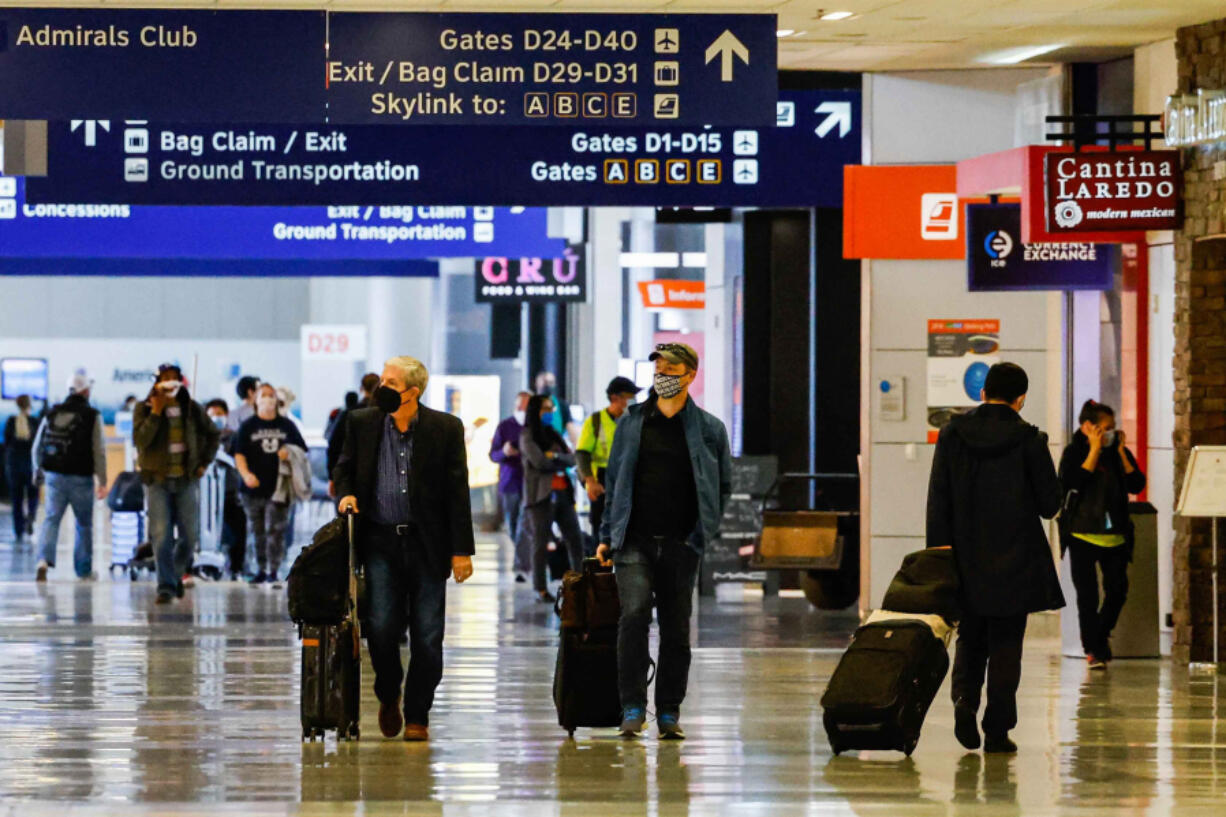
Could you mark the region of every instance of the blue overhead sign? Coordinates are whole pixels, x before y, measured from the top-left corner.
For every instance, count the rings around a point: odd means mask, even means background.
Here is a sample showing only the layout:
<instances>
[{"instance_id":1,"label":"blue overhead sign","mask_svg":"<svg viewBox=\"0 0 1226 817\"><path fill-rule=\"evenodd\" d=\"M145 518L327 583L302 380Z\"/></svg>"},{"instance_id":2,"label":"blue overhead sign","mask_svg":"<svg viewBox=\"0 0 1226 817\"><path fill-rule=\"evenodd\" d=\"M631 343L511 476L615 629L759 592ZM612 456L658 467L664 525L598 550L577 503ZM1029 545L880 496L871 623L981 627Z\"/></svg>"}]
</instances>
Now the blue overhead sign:
<instances>
[{"instance_id":1,"label":"blue overhead sign","mask_svg":"<svg viewBox=\"0 0 1226 817\"><path fill-rule=\"evenodd\" d=\"M442 206L213 207L131 206L127 204L31 204L25 200L22 179L0 176L0 257L16 258L205 259L323 261L396 261L412 259L501 256L528 257L561 255L565 241L547 238L547 213L544 209Z\"/></svg>"},{"instance_id":2,"label":"blue overhead sign","mask_svg":"<svg viewBox=\"0 0 1226 817\"><path fill-rule=\"evenodd\" d=\"M444 125L730 125L765 126L774 116L777 61L776 15L638 14L402 13L259 11L0 9L0 119L147 119L161 122Z\"/></svg>"},{"instance_id":3,"label":"blue overhead sign","mask_svg":"<svg viewBox=\"0 0 1226 817\"><path fill-rule=\"evenodd\" d=\"M367 205L428 201L444 205L609 206L842 206L843 165L860 163L860 95L858 91L781 91L772 125L760 128L611 128L583 122L571 128L508 128L494 134L483 128L454 126L394 130L384 126L302 127L275 125L224 128L116 121L109 132L96 132L92 141L70 122L52 122L49 129L48 176L27 180L31 202L250 205L353 203Z\"/></svg>"},{"instance_id":4,"label":"blue overhead sign","mask_svg":"<svg viewBox=\"0 0 1226 817\"><path fill-rule=\"evenodd\" d=\"M1021 209L1019 204L969 204L967 208L967 245L968 287L970 291L1081 290L1103 290L1112 288L1115 271L1119 268L1119 251L1116 245L1084 243L1046 243L1024 244L1021 240Z\"/></svg>"}]
</instances>

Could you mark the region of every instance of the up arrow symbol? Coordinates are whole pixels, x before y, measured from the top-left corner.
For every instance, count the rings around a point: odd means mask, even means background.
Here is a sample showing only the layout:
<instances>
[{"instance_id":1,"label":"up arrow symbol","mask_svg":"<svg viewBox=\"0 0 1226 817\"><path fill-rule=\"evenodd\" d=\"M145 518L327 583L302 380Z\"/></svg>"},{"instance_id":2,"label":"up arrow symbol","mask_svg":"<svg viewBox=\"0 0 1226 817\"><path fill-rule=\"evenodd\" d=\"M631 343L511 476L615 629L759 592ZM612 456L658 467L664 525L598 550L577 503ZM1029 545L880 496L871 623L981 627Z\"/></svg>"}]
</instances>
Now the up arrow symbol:
<instances>
[{"instance_id":1,"label":"up arrow symbol","mask_svg":"<svg viewBox=\"0 0 1226 817\"><path fill-rule=\"evenodd\" d=\"M725 30L705 52L705 64L710 64L717 56L721 57L721 79L724 83L733 81L734 56L740 58L747 66L750 61L750 53L747 47L729 30Z\"/></svg>"},{"instance_id":2,"label":"up arrow symbol","mask_svg":"<svg viewBox=\"0 0 1226 817\"><path fill-rule=\"evenodd\" d=\"M824 138L837 125L839 129L839 139L846 137L852 126L852 107L850 102L844 101L832 101L823 103L815 109L815 113L825 113L829 114L814 131L819 138Z\"/></svg>"},{"instance_id":3,"label":"up arrow symbol","mask_svg":"<svg viewBox=\"0 0 1226 817\"><path fill-rule=\"evenodd\" d=\"M80 127L84 126L84 143L86 147L96 147L97 126L108 132L110 131L110 120L71 120L70 129L73 132L77 131Z\"/></svg>"}]
</instances>

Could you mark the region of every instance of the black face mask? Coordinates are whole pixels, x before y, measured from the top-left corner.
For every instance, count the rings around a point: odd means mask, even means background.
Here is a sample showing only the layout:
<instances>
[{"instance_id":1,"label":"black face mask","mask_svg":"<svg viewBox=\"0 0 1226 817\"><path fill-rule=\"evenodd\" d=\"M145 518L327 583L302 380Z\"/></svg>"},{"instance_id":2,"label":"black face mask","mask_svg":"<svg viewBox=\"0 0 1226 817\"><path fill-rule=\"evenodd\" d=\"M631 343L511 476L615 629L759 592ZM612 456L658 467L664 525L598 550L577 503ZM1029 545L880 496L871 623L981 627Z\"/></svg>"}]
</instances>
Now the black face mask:
<instances>
[{"instance_id":1,"label":"black face mask","mask_svg":"<svg viewBox=\"0 0 1226 817\"><path fill-rule=\"evenodd\" d=\"M402 392L385 385L380 385L376 390L373 396L375 405L382 411L388 414L392 414L399 410L402 404L402 395L407 393L408 389Z\"/></svg>"}]
</instances>

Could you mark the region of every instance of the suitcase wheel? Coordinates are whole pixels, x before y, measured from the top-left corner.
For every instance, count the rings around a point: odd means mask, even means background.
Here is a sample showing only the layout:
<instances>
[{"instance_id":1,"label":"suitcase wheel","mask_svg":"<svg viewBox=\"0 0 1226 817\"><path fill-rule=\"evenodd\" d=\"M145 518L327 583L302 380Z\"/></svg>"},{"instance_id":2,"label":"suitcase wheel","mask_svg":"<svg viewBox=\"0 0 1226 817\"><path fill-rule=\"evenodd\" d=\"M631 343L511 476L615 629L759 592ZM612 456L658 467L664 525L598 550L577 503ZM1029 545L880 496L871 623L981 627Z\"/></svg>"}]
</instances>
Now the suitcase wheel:
<instances>
[{"instance_id":1,"label":"suitcase wheel","mask_svg":"<svg viewBox=\"0 0 1226 817\"><path fill-rule=\"evenodd\" d=\"M568 728L568 737L573 740L575 733L575 728Z\"/></svg>"},{"instance_id":2,"label":"suitcase wheel","mask_svg":"<svg viewBox=\"0 0 1226 817\"><path fill-rule=\"evenodd\" d=\"M904 753L907 757L910 757L915 749L918 741L915 739L911 739L905 744L903 749Z\"/></svg>"},{"instance_id":3,"label":"suitcase wheel","mask_svg":"<svg viewBox=\"0 0 1226 817\"><path fill-rule=\"evenodd\" d=\"M356 741L360 739L360 728L356 724L351 727L350 734L351 739Z\"/></svg>"}]
</instances>

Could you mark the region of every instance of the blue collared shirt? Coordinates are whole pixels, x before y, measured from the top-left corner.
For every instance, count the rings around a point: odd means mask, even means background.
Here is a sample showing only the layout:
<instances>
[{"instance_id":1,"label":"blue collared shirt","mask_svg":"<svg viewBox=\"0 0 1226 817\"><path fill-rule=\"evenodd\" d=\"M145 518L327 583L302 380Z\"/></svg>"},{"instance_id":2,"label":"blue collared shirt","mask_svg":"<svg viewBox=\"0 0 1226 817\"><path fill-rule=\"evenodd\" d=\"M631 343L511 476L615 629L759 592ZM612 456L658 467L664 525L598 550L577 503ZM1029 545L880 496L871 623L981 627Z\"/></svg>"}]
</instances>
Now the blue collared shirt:
<instances>
[{"instance_id":1,"label":"blue collared shirt","mask_svg":"<svg viewBox=\"0 0 1226 817\"><path fill-rule=\"evenodd\" d=\"M404 434L398 429L392 416L388 415L385 419L383 434L379 449L378 468L374 490L374 504L372 518L376 524L387 525L408 524L411 520L410 488L412 477L411 464L415 429L417 424L416 415Z\"/></svg>"}]
</instances>

